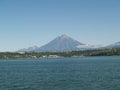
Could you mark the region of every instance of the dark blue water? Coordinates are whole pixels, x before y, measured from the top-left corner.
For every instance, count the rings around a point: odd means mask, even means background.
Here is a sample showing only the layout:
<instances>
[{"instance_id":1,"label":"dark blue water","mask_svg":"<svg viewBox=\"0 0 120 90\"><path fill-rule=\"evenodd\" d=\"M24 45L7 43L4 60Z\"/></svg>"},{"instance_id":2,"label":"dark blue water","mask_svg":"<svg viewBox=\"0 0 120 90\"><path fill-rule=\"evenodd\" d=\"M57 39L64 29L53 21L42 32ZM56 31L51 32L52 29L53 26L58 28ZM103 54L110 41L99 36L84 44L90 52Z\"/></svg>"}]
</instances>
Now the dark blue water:
<instances>
[{"instance_id":1,"label":"dark blue water","mask_svg":"<svg viewBox=\"0 0 120 90\"><path fill-rule=\"evenodd\" d=\"M120 57L116 57L93 57L75 58L71 58L51 59L29 59L23 60L25 59L15 60L0 60L0 90L120 90Z\"/></svg>"}]
</instances>

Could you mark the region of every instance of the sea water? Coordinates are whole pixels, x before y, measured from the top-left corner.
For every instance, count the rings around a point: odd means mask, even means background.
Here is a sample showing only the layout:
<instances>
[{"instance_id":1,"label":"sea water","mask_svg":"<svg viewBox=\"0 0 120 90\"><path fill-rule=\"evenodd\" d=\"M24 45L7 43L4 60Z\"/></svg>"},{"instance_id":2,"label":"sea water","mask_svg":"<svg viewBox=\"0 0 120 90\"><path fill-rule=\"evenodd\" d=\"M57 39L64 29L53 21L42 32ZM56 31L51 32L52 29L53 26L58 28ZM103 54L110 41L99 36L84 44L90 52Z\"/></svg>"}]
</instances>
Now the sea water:
<instances>
[{"instance_id":1,"label":"sea water","mask_svg":"<svg viewBox=\"0 0 120 90\"><path fill-rule=\"evenodd\" d=\"M58 58L54 59L50 58L32 59L26 59L8 60L0 60L0 90L120 90L120 57L118 56L111 56L107 57L103 56L105 57L92 57L72 58Z\"/></svg>"}]
</instances>

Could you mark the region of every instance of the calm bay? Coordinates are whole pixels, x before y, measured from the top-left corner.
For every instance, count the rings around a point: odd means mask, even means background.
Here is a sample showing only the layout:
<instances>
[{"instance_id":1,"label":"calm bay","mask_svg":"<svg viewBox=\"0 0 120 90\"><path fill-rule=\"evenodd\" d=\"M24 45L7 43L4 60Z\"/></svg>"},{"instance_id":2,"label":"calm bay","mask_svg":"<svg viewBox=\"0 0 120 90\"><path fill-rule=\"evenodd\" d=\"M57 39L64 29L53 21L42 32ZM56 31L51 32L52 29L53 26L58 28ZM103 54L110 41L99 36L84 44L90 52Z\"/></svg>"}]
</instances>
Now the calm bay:
<instances>
[{"instance_id":1,"label":"calm bay","mask_svg":"<svg viewBox=\"0 0 120 90\"><path fill-rule=\"evenodd\" d=\"M50 58L30 59L26 59L8 60L0 60L0 90L120 90L120 56L103 56L101 57L94 57L68 58Z\"/></svg>"}]
</instances>

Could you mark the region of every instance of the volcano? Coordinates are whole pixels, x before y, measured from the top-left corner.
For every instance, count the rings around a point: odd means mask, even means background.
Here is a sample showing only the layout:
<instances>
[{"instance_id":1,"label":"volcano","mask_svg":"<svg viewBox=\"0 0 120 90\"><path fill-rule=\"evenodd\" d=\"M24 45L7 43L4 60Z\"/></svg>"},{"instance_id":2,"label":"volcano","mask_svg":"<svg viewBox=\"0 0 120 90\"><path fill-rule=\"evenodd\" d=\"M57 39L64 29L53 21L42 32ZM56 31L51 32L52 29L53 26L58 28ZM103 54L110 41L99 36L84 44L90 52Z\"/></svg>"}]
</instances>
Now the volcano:
<instances>
[{"instance_id":1,"label":"volcano","mask_svg":"<svg viewBox=\"0 0 120 90\"><path fill-rule=\"evenodd\" d=\"M59 36L51 41L45 45L35 50L36 51L40 52L38 51L42 52L40 51L44 52L51 51L49 52L53 51L55 52L64 51L69 51L78 50L77 46L84 45L85 45L85 44L78 42L80 41L75 40L72 38L64 34L64 35Z\"/></svg>"}]
</instances>

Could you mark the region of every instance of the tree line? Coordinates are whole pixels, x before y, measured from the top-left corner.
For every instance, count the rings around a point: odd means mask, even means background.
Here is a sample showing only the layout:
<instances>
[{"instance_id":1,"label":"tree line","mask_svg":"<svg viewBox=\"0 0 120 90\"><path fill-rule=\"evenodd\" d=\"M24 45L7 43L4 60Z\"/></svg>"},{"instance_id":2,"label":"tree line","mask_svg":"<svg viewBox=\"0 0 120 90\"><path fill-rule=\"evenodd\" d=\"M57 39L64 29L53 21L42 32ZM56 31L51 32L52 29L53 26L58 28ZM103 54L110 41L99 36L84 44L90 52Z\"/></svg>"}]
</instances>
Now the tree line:
<instances>
[{"instance_id":1,"label":"tree line","mask_svg":"<svg viewBox=\"0 0 120 90\"><path fill-rule=\"evenodd\" d=\"M91 50L77 51L73 51L59 52L1 52L0 55L0 59L9 59L24 58L49 58L50 56L55 57L55 56L64 57L71 57L78 56L76 57L87 56L120 56L120 48L116 48L112 49L103 49Z\"/></svg>"}]
</instances>

